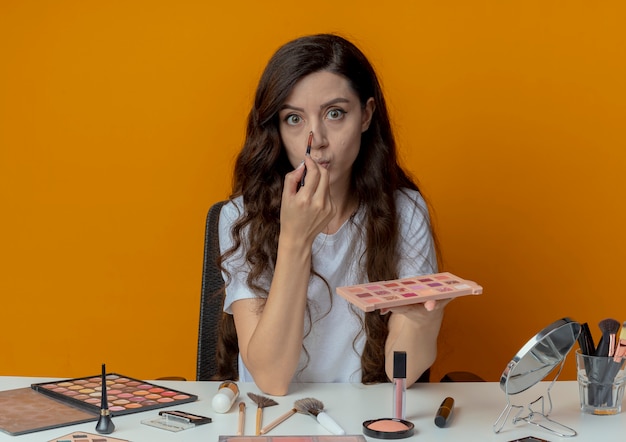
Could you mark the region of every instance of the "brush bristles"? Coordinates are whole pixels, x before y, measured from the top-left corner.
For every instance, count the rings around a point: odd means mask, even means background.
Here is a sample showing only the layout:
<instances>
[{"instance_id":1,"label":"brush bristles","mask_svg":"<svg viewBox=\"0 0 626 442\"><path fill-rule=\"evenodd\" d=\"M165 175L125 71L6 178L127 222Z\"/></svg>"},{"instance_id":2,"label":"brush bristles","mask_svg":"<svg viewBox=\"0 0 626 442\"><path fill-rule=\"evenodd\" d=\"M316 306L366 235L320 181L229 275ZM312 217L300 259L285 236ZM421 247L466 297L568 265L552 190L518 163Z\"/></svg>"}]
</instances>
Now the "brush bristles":
<instances>
[{"instance_id":1,"label":"brush bristles","mask_svg":"<svg viewBox=\"0 0 626 442\"><path fill-rule=\"evenodd\" d=\"M611 318L607 318L599 322L599 328L604 332L611 334L611 333L615 334L619 331L620 325L619 321L616 320Z\"/></svg>"},{"instance_id":2,"label":"brush bristles","mask_svg":"<svg viewBox=\"0 0 626 442\"><path fill-rule=\"evenodd\" d=\"M263 408L279 404L274 400L270 398L252 393L248 393L248 395L256 404L258 408Z\"/></svg>"},{"instance_id":3,"label":"brush bristles","mask_svg":"<svg viewBox=\"0 0 626 442\"><path fill-rule=\"evenodd\" d=\"M295 401L294 406L299 413L306 414L311 414L317 416L322 410L323 412L324 407L323 403L319 400L314 398L303 398Z\"/></svg>"}]
</instances>

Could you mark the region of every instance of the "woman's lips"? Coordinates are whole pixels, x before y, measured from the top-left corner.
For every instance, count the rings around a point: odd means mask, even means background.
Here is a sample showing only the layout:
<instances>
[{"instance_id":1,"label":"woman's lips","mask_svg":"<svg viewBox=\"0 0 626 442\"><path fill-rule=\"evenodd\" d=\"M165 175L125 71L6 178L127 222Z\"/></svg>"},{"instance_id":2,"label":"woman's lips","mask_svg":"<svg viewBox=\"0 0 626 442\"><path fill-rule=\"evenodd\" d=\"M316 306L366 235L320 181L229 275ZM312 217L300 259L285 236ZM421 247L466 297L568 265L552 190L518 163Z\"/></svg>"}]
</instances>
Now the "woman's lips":
<instances>
[{"instance_id":1,"label":"woman's lips","mask_svg":"<svg viewBox=\"0 0 626 442\"><path fill-rule=\"evenodd\" d=\"M330 161L324 160L315 160L319 166L324 168L327 169L328 169L330 165Z\"/></svg>"}]
</instances>

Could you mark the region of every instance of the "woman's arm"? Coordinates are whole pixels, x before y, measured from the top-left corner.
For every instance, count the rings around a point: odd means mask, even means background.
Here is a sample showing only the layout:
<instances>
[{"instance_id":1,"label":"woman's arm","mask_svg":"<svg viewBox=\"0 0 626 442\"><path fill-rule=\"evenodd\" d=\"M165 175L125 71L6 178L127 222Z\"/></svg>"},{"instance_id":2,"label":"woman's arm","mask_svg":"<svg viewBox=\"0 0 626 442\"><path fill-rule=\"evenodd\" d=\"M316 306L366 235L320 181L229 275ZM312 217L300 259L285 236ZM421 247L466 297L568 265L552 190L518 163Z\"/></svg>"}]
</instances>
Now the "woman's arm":
<instances>
[{"instance_id":1,"label":"woman's arm","mask_svg":"<svg viewBox=\"0 0 626 442\"><path fill-rule=\"evenodd\" d=\"M234 302L232 307L238 338L240 353L257 386L265 393L275 395L287 394L288 387L297 368L302 349L304 322L311 265L311 246L316 236L321 232L333 215L335 210L329 195L328 172L307 157L307 185L298 190L298 184L304 170L302 166L286 175L281 207L281 221L276 264L267 300L247 299Z\"/></svg>"},{"instance_id":2,"label":"woman's arm","mask_svg":"<svg viewBox=\"0 0 626 442\"><path fill-rule=\"evenodd\" d=\"M407 351L407 385L411 385L434 363L437 353L437 340L443 317L444 307L450 300L429 301L424 304L418 304L390 309L389 332L385 347L385 369L390 380L393 374L393 351ZM437 260L427 207L421 196L418 192L407 191L407 193L399 192L396 200L397 204L400 234L400 242L398 249L400 254L399 277L407 277L437 272Z\"/></svg>"},{"instance_id":3,"label":"woman's arm","mask_svg":"<svg viewBox=\"0 0 626 442\"><path fill-rule=\"evenodd\" d=\"M407 351L407 386L411 385L434 363L437 353L437 340L443 317L444 308L449 300L443 301L430 301L425 304L420 304L398 308L392 308L389 320L389 333L385 347L385 368L389 379L393 379L393 351ZM431 308L430 312L427 308Z\"/></svg>"}]
</instances>

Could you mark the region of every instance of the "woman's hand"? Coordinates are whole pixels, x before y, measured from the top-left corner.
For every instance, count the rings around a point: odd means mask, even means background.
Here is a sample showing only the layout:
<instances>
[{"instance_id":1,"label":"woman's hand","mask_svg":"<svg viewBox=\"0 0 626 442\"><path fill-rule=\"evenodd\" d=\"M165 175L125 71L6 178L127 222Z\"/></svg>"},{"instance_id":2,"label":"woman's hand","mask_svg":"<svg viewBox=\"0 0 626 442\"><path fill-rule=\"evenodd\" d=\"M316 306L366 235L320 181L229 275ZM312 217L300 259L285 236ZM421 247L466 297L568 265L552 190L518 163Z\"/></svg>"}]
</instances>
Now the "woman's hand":
<instances>
[{"instance_id":1,"label":"woman's hand","mask_svg":"<svg viewBox=\"0 0 626 442\"><path fill-rule=\"evenodd\" d=\"M391 312L404 315L409 319L417 321L420 321L428 318L429 313L434 311L443 310L445 307L452 299L444 299L440 300L429 300L423 303L414 304L410 305L397 307L380 309L380 314L383 315Z\"/></svg>"},{"instance_id":2,"label":"woman's hand","mask_svg":"<svg viewBox=\"0 0 626 442\"><path fill-rule=\"evenodd\" d=\"M327 170L319 165L307 155L303 163L294 170L286 175L282 197L280 218L281 226L281 239L289 238L293 240L302 239L311 244L317 235L323 231L335 214L336 209L330 196L329 175ZM304 186L299 186L305 171L306 166L306 178Z\"/></svg>"},{"instance_id":3,"label":"woman's hand","mask_svg":"<svg viewBox=\"0 0 626 442\"><path fill-rule=\"evenodd\" d=\"M435 362L437 351L437 339L442 321L445 307L452 299L444 299L436 301L428 301L424 303L386 309L392 313L389 319L389 332L385 347L385 365L387 374L391 380L393 373L393 351L407 351L407 385L414 383L421 375L427 369ZM381 314L386 313L381 310Z\"/></svg>"}]
</instances>

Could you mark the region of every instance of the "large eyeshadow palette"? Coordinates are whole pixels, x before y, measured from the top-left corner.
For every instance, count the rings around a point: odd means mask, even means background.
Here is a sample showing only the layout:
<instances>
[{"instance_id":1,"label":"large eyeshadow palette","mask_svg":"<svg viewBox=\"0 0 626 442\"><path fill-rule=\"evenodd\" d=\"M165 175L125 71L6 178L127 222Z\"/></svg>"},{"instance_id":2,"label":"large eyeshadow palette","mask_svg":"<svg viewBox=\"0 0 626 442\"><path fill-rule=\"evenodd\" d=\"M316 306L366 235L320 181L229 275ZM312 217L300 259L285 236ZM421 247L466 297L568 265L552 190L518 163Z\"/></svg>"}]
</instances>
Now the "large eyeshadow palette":
<instances>
[{"instance_id":1,"label":"large eyeshadow palette","mask_svg":"<svg viewBox=\"0 0 626 442\"><path fill-rule=\"evenodd\" d=\"M196 401L198 396L129 377L110 372L106 377L107 398L109 410L112 415L122 415L144 411ZM100 414L102 387L101 375L88 377L71 379L42 383L32 384L31 388L43 394L85 410Z\"/></svg>"},{"instance_id":2,"label":"large eyeshadow palette","mask_svg":"<svg viewBox=\"0 0 626 442\"><path fill-rule=\"evenodd\" d=\"M125 439L113 438L108 436L100 435L84 432L75 432L53 439L47 442L130 442Z\"/></svg>"},{"instance_id":3,"label":"large eyeshadow palette","mask_svg":"<svg viewBox=\"0 0 626 442\"><path fill-rule=\"evenodd\" d=\"M363 435L321 435L317 436L313 435L309 436L240 436L236 436L220 435L218 442L367 442Z\"/></svg>"},{"instance_id":4,"label":"large eyeshadow palette","mask_svg":"<svg viewBox=\"0 0 626 442\"><path fill-rule=\"evenodd\" d=\"M431 300L448 299L468 295L478 295L482 293L482 287L474 282L466 280L447 272L433 274L357 285L340 287L336 289L338 294L365 312L373 311L378 309L395 307L425 302Z\"/></svg>"}]
</instances>

